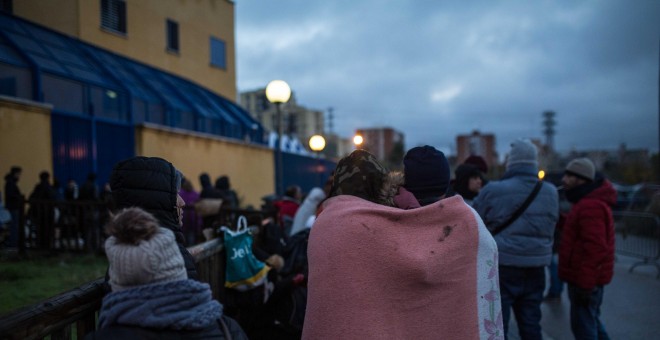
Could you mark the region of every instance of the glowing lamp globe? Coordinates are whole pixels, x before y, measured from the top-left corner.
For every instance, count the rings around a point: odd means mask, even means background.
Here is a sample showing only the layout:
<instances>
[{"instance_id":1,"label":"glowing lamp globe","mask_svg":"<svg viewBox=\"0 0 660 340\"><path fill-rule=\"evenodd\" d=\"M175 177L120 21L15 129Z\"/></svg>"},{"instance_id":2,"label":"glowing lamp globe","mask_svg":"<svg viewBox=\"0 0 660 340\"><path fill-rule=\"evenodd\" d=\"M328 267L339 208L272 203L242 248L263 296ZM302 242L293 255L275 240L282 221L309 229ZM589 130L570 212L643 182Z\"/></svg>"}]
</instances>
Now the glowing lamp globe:
<instances>
[{"instance_id":1,"label":"glowing lamp globe","mask_svg":"<svg viewBox=\"0 0 660 340\"><path fill-rule=\"evenodd\" d=\"M315 135L311 137L309 141L309 145L311 149L312 150L316 152L322 151L325 147L326 143L324 138L320 135Z\"/></svg>"},{"instance_id":2,"label":"glowing lamp globe","mask_svg":"<svg viewBox=\"0 0 660 340\"><path fill-rule=\"evenodd\" d=\"M279 80L273 80L267 85L266 90L266 96L268 100L272 103L284 103L289 100L291 95L291 91L289 85L285 81Z\"/></svg>"}]
</instances>

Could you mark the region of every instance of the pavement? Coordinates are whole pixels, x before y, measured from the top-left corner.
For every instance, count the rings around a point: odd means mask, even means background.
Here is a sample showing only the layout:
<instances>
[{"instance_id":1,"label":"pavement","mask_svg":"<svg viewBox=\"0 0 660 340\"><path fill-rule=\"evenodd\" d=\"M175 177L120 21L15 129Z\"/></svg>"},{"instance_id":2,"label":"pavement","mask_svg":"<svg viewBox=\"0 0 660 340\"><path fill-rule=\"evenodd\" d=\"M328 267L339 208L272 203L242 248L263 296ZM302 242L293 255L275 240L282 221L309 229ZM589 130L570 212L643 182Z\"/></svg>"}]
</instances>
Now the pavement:
<instances>
[{"instance_id":1,"label":"pavement","mask_svg":"<svg viewBox=\"0 0 660 340\"><path fill-rule=\"evenodd\" d=\"M644 265L636 267L633 272L629 272L630 267L639 259L618 255L615 263L613 280L609 285L605 286L603 303L601 307L601 319L611 339L624 339L628 340L643 339L660 339L660 279L656 278L658 271L654 265ZM574 339L570 327L570 305L565 288L560 301L546 302L542 303L542 327L544 339ZM509 339L520 339L513 315L509 329Z\"/></svg>"}]
</instances>

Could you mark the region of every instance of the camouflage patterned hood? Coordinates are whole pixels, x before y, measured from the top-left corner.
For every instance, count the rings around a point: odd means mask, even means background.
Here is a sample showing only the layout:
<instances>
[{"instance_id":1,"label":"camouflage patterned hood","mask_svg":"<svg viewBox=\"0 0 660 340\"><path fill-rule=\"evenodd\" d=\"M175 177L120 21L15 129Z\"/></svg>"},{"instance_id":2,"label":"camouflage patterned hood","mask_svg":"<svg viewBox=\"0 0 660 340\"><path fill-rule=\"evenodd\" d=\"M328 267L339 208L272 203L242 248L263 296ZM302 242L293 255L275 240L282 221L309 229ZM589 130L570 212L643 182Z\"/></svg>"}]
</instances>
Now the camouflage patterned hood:
<instances>
[{"instance_id":1,"label":"camouflage patterned hood","mask_svg":"<svg viewBox=\"0 0 660 340\"><path fill-rule=\"evenodd\" d=\"M335 171L333 182L329 197L341 195L352 195L379 204L390 206L394 206L393 198L397 193L399 188L403 183L403 174L399 172L394 172L390 173L385 167L378 162L375 156L364 150L355 150L349 155L340 160Z\"/></svg>"}]
</instances>

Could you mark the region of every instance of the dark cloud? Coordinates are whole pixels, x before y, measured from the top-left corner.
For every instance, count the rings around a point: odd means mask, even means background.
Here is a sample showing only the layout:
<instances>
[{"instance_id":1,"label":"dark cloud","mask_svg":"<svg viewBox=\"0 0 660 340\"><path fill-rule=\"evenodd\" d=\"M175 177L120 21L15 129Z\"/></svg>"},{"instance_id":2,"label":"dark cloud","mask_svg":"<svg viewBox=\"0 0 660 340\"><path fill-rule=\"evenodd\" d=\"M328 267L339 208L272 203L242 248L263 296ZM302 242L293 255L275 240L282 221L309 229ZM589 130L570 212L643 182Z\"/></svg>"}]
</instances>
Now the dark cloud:
<instances>
[{"instance_id":1,"label":"dark cloud","mask_svg":"<svg viewBox=\"0 0 660 340\"><path fill-rule=\"evenodd\" d=\"M344 0L324 2L283 0L278 2L240 1L236 2L238 85L240 91L262 87L273 79L284 79L290 84L300 104L317 109L335 108L335 131L347 137L357 128L391 126L405 133L408 147L423 144L431 144L448 151L454 146L456 135L478 130L496 134L500 153L504 153L510 141L521 136L542 139L542 111L557 111L556 147L561 150L606 148L613 149L623 142L632 148L658 149L658 87L660 2L648 0L630 1L567 1L501 2Z\"/></svg>"}]
</instances>

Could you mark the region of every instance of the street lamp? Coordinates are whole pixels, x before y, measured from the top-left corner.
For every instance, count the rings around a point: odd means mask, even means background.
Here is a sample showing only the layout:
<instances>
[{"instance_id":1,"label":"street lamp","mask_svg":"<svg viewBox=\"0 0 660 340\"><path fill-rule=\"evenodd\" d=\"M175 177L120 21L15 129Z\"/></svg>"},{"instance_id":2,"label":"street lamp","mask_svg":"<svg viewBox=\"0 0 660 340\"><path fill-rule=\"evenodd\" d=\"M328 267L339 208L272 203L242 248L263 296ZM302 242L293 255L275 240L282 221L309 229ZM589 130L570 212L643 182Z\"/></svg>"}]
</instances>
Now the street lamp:
<instances>
[{"instance_id":1,"label":"street lamp","mask_svg":"<svg viewBox=\"0 0 660 340\"><path fill-rule=\"evenodd\" d=\"M316 171L319 175L319 183L318 181L319 187L323 185L322 181L322 177L323 167L321 162L320 153L325 147L326 142L323 136L319 135L313 135L309 140L309 145L310 149L316 152L318 165Z\"/></svg>"},{"instance_id":2,"label":"street lamp","mask_svg":"<svg viewBox=\"0 0 660 340\"><path fill-rule=\"evenodd\" d=\"M309 143L310 149L318 153L322 151L325 148L326 142L323 136L319 135L315 135L310 138Z\"/></svg>"},{"instance_id":3,"label":"street lamp","mask_svg":"<svg viewBox=\"0 0 660 340\"><path fill-rule=\"evenodd\" d=\"M277 135L278 135L276 149L276 192L279 196L283 194L283 179L282 156L281 144L283 131L282 122L281 104L287 102L292 94L289 86L285 81L279 80L273 80L266 86L266 96L269 102L275 104L276 108L276 113Z\"/></svg>"},{"instance_id":4,"label":"street lamp","mask_svg":"<svg viewBox=\"0 0 660 340\"><path fill-rule=\"evenodd\" d=\"M356 135L355 135L353 139L353 143L358 147L362 144L364 140L362 136L358 134Z\"/></svg>"}]
</instances>

